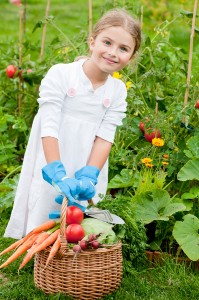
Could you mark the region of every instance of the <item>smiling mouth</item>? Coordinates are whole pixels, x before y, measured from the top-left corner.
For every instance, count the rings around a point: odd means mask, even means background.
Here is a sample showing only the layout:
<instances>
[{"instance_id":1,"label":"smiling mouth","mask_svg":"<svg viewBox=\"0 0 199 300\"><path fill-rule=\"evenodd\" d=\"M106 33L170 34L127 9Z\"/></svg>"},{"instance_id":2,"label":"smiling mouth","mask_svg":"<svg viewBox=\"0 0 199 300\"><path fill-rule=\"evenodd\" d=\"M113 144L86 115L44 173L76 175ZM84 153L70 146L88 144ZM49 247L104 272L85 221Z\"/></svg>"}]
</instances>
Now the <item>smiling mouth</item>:
<instances>
[{"instance_id":1,"label":"smiling mouth","mask_svg":"<svg viewBox=\"0 0 199 300\"><path fill-rule=\"evenodd\" d=\"M116 64L117 62L109 58L107 58L103 57L105 61L109 63L110 64Z\"/></svg>"}]
</instances>

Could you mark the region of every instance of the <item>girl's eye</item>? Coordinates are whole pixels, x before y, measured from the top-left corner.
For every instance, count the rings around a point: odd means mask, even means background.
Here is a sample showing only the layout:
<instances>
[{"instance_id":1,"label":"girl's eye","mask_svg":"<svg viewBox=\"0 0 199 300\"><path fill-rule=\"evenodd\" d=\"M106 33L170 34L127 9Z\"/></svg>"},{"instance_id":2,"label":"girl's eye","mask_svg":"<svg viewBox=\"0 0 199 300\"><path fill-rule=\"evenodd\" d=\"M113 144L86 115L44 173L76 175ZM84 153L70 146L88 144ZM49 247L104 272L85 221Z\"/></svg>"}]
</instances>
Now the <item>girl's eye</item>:
<instances>
[{"instance_id":1,"label":"girl's eye","mask_svg":"<svg viewBox=\"0 0 199 300\"><path fill-rule=\"evenodd\" d=\"M122 47L120 48L122 52L127 52L127 49L124 47Z\"/></svg>"},{"instance_id":2,"label":"girl's eye","mask_svg":"<svg viewBox=\"0 0 199 300\"><path fill-rule=\"evenodd\" d=\"M104 41L105 46L106 45L110 45L111 44L110 41Z\"/></svg>"}]
</instances>

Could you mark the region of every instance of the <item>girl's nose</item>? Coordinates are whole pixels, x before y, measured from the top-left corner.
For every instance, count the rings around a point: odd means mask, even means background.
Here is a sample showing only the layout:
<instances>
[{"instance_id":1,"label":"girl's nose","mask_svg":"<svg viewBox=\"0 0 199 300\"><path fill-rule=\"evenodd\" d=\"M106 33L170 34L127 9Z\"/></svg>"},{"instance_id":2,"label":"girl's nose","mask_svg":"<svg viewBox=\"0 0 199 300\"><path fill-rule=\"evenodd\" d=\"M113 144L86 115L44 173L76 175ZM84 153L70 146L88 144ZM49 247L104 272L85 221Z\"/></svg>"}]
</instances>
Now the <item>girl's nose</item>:
<instances>
[{"instance_id":1,"label":"girl's nose","mask_svg":"<svg viewBox=\"0 0 199 300\"><path fill-rule=\"evenodd\" d=\"M108 52L109 56L116 56L116 48L112 47L113 48L109 49L109 54Z\"/></svg>"}]
</instances>

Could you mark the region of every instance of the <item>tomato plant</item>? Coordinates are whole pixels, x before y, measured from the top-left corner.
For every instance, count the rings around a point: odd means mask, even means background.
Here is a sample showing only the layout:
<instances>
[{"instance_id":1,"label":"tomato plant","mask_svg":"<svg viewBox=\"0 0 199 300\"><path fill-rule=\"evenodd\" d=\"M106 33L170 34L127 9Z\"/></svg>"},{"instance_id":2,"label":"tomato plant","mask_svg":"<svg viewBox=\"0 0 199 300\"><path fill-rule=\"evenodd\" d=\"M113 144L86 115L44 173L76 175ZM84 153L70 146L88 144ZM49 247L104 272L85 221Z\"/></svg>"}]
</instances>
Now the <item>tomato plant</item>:
<instances>
[{"instance_id":1,"label":"tomato plant","mask_svg":"<svg viewBox=\"0 0 199 300\"><path fill-rule=\"evenodd\" d=\"M66 238L69 243L76 243L84 238L85 234L83 227L79 224L71 224L67 226L66 231Z\"/></svg>"},{"instance_id":2,"label":"tomato plant","mask_svg":"<svg viewBox=\"0 0 199 300\"><path fill-rule=\"evenodd\" d=\"M66 217L66 222L68 225L71 224L80 224L82 221L84 217L84 215L81 209L75 206L70 206L67 208Z\"/></svg>"}]
</instances>

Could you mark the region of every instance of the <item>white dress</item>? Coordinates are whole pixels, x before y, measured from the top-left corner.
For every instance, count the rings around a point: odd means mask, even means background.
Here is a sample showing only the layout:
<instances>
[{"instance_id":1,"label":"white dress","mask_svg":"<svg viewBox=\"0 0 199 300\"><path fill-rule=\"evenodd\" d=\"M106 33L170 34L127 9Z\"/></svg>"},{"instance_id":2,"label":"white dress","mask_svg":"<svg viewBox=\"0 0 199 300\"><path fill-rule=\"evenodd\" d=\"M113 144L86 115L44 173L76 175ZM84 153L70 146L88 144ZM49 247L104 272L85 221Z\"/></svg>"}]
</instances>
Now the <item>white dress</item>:
<instances>
[{"instance_id":1,"label":"white dress","mask_svg":"<svg viewBox=\"0 0 199 300\"><path fill-rule=\"evenodd\" d=\"M122 124L122 120L125 116L126 106L126 96L127 96L125 84L120 80L109 76L104 85L94 90L90 81L85 74L82 66L85 60L79 60L79 61L67 64L58 64L51 67L47 74L41 82L39 97L38 101L39 105L39 109L34 119L28 143L25 154L12 212L4 236L19 239L37 226L47 221L50 210L60 210L60 205L56 204L54 200L57 193L52 186L43 180L41 170L46 164L42 146L41 138L47 136L56 137L59 142L61 160L65 167L68 176L73 176L76 171L86 165L88 159L96 136L113 143L116 127ZM108 160L100 173L96 187L96 195L93 199L95 203L100 199L98 195L106 193L108 178ZM87 205L87 201L81 202L81 204Z\"/></svg>"}]
</instances>

